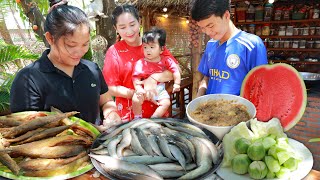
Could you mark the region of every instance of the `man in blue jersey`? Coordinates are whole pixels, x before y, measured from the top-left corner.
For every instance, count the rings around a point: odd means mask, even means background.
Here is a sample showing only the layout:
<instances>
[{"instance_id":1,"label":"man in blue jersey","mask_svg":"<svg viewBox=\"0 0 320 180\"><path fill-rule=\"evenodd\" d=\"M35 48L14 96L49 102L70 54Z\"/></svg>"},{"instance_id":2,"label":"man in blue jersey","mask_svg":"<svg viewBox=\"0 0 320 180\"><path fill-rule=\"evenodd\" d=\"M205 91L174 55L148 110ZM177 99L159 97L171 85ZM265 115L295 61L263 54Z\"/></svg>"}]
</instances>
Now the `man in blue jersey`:
<instances>
[{"instance_id":1,"label":"man in blue jersey","mask_svg":"<svg viewBox=\"0 0 320 180\"><path fill-rule=\"evenodd\" d=\"M208 42L203 56L198 67L198 71L202 73L204 76L199 85L197 97L207 94L216 94L218 93L240 95L241 84L247 73L253 68L260 65L268 63L266 49L260 37L237 29L230 18L230 0L194 0L191 6L191 15L203 32L212 38Z\"/></svg>"}]
</instances>

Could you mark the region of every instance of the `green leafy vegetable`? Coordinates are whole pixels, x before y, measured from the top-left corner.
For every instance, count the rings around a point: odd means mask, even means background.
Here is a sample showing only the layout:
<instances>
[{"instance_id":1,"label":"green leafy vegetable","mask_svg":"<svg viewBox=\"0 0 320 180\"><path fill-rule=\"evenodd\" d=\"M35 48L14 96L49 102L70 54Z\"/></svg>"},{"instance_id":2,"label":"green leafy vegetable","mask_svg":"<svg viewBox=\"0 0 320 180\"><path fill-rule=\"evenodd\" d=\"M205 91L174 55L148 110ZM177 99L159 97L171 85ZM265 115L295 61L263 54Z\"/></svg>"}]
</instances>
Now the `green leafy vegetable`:
<instances>
[{"instance_id":1,"label":"green leafy vegetable","mask_svg":"<svg viewBox=\"0 0 320 180\"><path fill-rule=\"evenodd\" d=\"M251 162L251 161L248 156L247 154L239 154L235 156L232 160L232 171L237 174L246 174L248 172L248 168Z\"/></svg>"},{"instance_id":2,"label":"green leafy vegetable","mask_svg":"<svg viewBox=\"0 0 320 180\"><path fill-rule=\"evenodd\" d=\"M248 148L251 144L250 140L249 140L245 138L238 138L240 139L236 140L235 145L235 150L238 152L236 153L243 154L247 153L247 150Z\"/></svg>"},{"instance_id":3,"label":"green leafy vegetable","mask_svg":"<svg viewBox=\"0 0 320 180\"><path fill-rule=\"evenodd\" d=\"M253 161L249 166L249 167L248 171L251 178L256 179L262 179L267 175L268 171L266 164L262 161Z\"/></svg>"}]
</instances>

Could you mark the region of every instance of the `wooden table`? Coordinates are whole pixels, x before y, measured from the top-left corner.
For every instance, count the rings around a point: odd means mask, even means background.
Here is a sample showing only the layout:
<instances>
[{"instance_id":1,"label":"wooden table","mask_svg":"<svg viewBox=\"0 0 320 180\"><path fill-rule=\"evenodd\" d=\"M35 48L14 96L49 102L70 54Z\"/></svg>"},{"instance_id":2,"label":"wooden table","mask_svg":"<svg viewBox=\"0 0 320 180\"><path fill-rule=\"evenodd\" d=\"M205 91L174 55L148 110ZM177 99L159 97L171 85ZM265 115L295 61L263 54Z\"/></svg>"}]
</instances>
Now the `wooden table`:
<instances>
[{"instance_id":1,"label":"wooden table","mask_svg":"<svg viewBox=\"0 0 320 180\"><path fill-rule=\"evenodd\" d=\"M92 170L82 175L75 178L72 178L72 180L108 180L108 178L104 177L102 176L104 175L100 175L98 178L93 177L92 174L94 173L95 169ZM311 170L310 173L302 180L320 180L320 171L315 170Z\"/></svg>"}]
</instances>

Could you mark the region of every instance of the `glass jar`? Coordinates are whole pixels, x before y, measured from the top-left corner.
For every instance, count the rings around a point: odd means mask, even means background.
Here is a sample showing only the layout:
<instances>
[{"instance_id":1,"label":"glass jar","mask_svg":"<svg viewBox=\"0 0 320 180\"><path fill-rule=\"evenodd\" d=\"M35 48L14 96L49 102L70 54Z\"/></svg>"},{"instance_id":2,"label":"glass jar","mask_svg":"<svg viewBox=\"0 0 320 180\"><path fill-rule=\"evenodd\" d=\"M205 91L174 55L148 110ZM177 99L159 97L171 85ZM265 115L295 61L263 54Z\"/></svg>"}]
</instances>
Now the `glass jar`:
<instances>
[{"instance_id":1,"label":"glass jar","mask_svg":"<svg viewBox=\"0 0 320 180\"><path fill-rule=\"evenodd\" d=\"M262 28L261 25L257 25L255 29L255 32L257 36L261 36L262 32Z\"/></svg>"},{"instance_id":2,"label":"glass jar","mask_svg":"<svg viewBox=\"0 0 320 180\"><path fill-rule=\"evenodd\" d=\"M246 12L246 22L253 22L255 18L255 9L251 4Z\"/></svg>"},{"instance_id":3,"label":"glass jar","mask_svg":"<svg viewBox=\"0 0 320 180\"><path fill-rule=\"evenodd\" d=\"M294 28L293 29L293 35L296 36L300 35L300 28L296 27Z\"/></svg>"},{"instance_id":4,"label":"glass jar","mask_svg":"<svg viewBox=\"0 0 320 180\"><path fill-rule=\"evenodd\" d=\"M286 36L292 36L293 34L293 26L287 26L286 29Z\"/></svg>"},{"instance_id":5,"label":"glass jar","mask_svg":"<svg viewBox=\"0 0 320 180\"><path fill-rule=\"evenodd\" d=\"M279 7L275 9L274 16L274 20L276 21L281 20L282 14L282 8Z\"/></svg>"},{"instance_id":6,"label":"glass jar","mask_svg":"<svg viewBox=\"0 0 320 180\"><path fill-rule=\"evenodd\" d=\"M320 27L316 27L315 34L315 35L320 36Z\"/></svg>"},{"instance_id":7,"label":"glass jar","mask_svg":"<svg viewBox=\"0 0 320 180\"><path fill-rule=\"evenodd\" d=\"M278 35L281 36L285 36L286 30L286 26L279 26L279 28Z\"/></svg>"},{"instance_id":8,"label":"glass jar","mask_svg":"<svg viewBox=\"0 0 320 180\"><path fill-rule=\"evenodd\" d=\"M270 40L268 42L268 48L273 48L274 46L274 41Z\"/></svg>"},{"instance_id":9,"label":"glass jar","mask_svg":"<svg viewBox=\"0 0 320 180\"><path fill-rule=\"evenodd\" d=\"M279 48L280 46L280 41L279 40L275 40L273 44L274 49L275 48Z\"/></svg>"},{"instance_id":10,"label":"glass jar","mask_svg":"<svg viewBox=\"0 0 320 180\"><path fill-rule=\"evenodd\" d=\"M255 21L263 21L263 6L257 6L255 9Z\"/></svg>"},{"instance_id":11,"label":"glass jar","mask_svg":"<svg viewBox=\"0 0 320 180\"><path fill-rule=\"evenodd\" d=\"M283 12L283 20L290 20L291 18L290 19L290 14L291 14L289 9L284 9Z\"/></svg>"},{"instance_id":12,"label":"glass jar","mask_svg":"<svg viewBox=\"0 0 320 180\"><path fill-rule=\"evenodd\" d=\"M264 8L264 21L270 21L272 16L273 10L273 5L270 3L266 3L265 7Z\"/></svg>"},{"instance_id":13,"label":"glass jar","mask_svg":"<svg viewBox=\"0 0 320 180\"><path fill-rule=\"evenodd\" d=\"M306 44L306 40L300 40L299 44L299 48L305 48Z\"/></svg>"},{"instance_id":14,"label":"glass jar","mask_svg":"<svg viewBox=\"0 0 320 180\"><path fill-rule=\"evenodd\" d=\"M316 27L310 27L309 30L309 35L315 35L315 33Z\"/></svg>"},{"instance_id":15,"label":"glass jar","mask_svg":"<svg viewBox=\"0 0 320 180\"><path fill-rule=\"evenodd\" d=\"M262 28L262 35L267 36L271 35L270 34L270 24L264 24Z\"/></svg>"},{"instance_id":16,"label":"glass jar","mask_svg":"<svg viewBox=\"0 0 320 180\"><path fill-rule=\"evenodd\" d=\"M246 18L246 12L247 8L243 7L238 7L240 8L236 8L236 13L237 21L240 22L245 22Z\"/></svg>"},{"instance_id":17,"label":"glass jar","mask_svg":"<svg viewBox=\"0 0 320 180\"><path fill-rule=\"evenodd\" d=\"M285 42L284 40L284 48L291 48L292 46L291 41L290 40L286 40Z\"/></svg>"},{"instance_id":18,"label":"glass jar","mask_svg":"<svg viewBox=\"0 0 320 180\"><path fill-rule=\"evenodd\" d=\"M255 24L250 24L248 28L248 32L252 34L255 34Z\"/></svg>"},{"instance_id":19,"label":"glass jar","mask_svg":"<svg viewBox=\"0 0 320 180\"><path fill-rule=\"evenodd\" d=\"M306 48L312 49L314 46L314 41L310 40L306 42Z\"/></svg>"},{"instance_id":20,"label":"glass jar","mask_svg":"<svg viewBox=\"0 0 320 180\"><path fill-rule=\"evenodd\" d=\"M320 49L320 41L315 41L314 46L314 48Z\"/></svg>"},{"instance_id":21,"label":"glass jar","mask_svg":"<svg viewBox=\"0 0 320 180\"><path fill-rule=\"evenodd\" d=\"M275 32L275 30L276 29L272 28L270 30L270 36L277 35Z\"/></svg>"},{"instance_id":22,"label":"glass jar","mask_svg":"<svg viewBox=\"0 0 320 180\"><path fill-rule=\"evenodd\" d=\"M309 35L309 27L303 27L302 34L303 35Z\"/></svg>"},{"instance_id":23,"label":"glass jar","mask_svg":"<svg viewBox=\"0 0 320 180\"><path fill-rule=\"evenodd\" d=\"M298 48L299 46L299 41L298 40L294 40L292 43L292 48Z\"/></svg>"},{"instance_id":24,"label":"glass jar","mask_svg":"<svg viewBox=\"0 0 320 180\"><path fill-rule=\"evenodd\" d=\"M284 42L285 41L281 40L279 42L279 48L284 48Z\"/></svg>"},{"instance_id":25,"label":"glass jar","mask_svg":"<svg viewBox=\"0 0 320 180\"><path fill-rule=\"evenodd\" d=\"M313 19L318 19L320 15L320 9L319 8L315 8L313 14Z\"/></svg>"}]
</instances>

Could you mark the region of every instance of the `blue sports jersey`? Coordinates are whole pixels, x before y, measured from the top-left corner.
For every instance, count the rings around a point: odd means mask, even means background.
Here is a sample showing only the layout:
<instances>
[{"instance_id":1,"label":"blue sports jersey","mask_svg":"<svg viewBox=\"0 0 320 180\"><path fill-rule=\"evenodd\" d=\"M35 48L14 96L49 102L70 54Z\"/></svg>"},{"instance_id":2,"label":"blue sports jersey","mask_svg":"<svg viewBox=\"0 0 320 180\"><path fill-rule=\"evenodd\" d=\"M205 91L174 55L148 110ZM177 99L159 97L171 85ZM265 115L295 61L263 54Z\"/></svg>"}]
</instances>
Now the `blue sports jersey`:
<instances>
[{"instance_id":1,"label":"blue sports jersey","mask_svg":"<svg viewBox=\"0 0 320 180\"><path fill-rule=\"evenodd\" d=\"M255 35L241 31L227 41L220 45L219 46L219 41L212 40L208 41L205 51L198 67L198 71L209 78L208 86L206 94L215 94L219 93L239 95L242 83L247 73L253 68L260 65L268 63L266 49L261 38Z\"/></svg>"}]
</instances>

